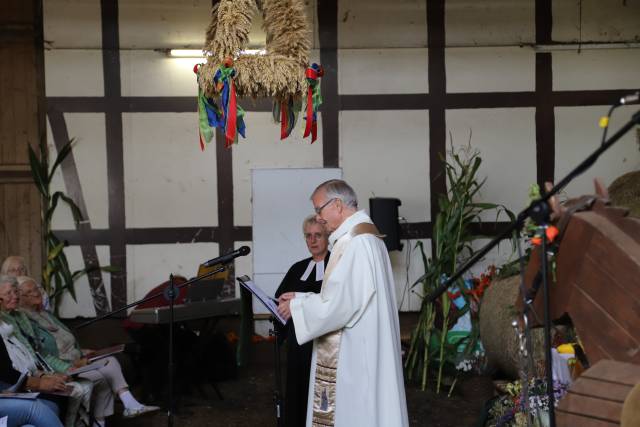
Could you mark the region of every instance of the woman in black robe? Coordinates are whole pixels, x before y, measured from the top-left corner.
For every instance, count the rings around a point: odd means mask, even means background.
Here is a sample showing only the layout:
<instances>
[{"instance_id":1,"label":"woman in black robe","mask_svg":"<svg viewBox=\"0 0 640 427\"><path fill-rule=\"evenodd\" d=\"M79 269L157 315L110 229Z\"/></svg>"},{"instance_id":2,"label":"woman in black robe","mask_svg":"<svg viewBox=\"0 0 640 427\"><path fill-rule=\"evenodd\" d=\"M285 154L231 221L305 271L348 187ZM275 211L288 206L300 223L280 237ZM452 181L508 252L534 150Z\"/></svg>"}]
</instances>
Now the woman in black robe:
<instances>
[{"instance_id":1,"label":"woman in black robe","mask_svg":"<svg viewBox=\"0 0 640 427\"><path fill-rule=\"evenodd\" d=\"M287 355L286 384L284 407L284 419L286 427L299 427L305 425L306 417L310 370L312 351L312 341L298 346L292 319L279 331L279 335L286 340ZM312 256L293 264L285 276L275 294L276 299L285 292L309 292L320 293L325 268L329 258L328 245L328 236L324 226L316 221L314 215L306 218L302 225L306 244Z\"/></svg>"}]
</instances>

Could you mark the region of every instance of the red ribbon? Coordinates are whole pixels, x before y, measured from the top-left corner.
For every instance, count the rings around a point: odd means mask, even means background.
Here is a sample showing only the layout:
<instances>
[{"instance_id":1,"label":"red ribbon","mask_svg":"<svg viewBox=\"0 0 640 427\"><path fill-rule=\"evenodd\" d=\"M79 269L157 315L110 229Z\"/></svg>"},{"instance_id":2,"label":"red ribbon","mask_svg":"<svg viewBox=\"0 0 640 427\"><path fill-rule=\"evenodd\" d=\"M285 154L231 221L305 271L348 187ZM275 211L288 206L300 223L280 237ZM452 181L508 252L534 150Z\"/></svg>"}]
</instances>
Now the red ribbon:
<instances>
[{"instance_id":1,"label":"red ribbon","mask_svg":"<svg viewBox=\"0 0 640 427\"><path fill-rule=\"evenodd\" d=\"M286 103L282 102L281 101L280 107L281 105L281 140L282 140L286 139L288 135L287 134L288 125L287 120L288 119L287 108Z\"/></svg>"},{"instance_id":2,"label":"red ribbon","mask_svg":"<svg viewBox=\"0 0 640 427\"><path fill-rule=\"evenodd\" d=\"M226 131L226 148L230 147L234 143L236 135L237 117L237 113L236 96L234 83L232 79L229 79L229 96L227 112Z\"/></svg>"},{"instance_id":3,"label":"red ribbon","mask_svg":"<svg viewBox=\"0 0 640 427\"><path fill-rule=\"evenodd\" d=\"M311 133L313 126L312 127L313 117L313 98L312 100L313 93L311 86L309 86L308 91L307 100L306 123L305 129L303 137L306 138ZM312 144L316 138L315 131L312 136ZM309 69L307 69L307 75L309 75ZM315 75L315 70L314 73Z\"/></svg>"}]
</instances>

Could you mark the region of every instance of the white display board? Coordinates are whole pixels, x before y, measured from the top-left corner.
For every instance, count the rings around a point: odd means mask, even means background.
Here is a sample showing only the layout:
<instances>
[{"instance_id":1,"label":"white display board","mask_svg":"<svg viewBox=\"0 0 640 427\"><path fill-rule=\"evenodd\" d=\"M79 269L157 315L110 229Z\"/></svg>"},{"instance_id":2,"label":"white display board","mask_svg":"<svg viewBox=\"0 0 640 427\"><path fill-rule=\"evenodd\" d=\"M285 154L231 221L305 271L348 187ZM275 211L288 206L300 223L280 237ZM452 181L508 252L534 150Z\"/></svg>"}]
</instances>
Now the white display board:
<instances>
[{"instance_id":1,"label":"white display board","mask_svg":"<svg viewBox=\"0 0 640 427\"><path fill-rule=\"evenodd\" d=\"M315 168L305 169L288 169L252 169L253 261L254 283L269 295L273 296L282 279L293 263L310 256L303 238L302 223L305 217L313 213L313 208L310 198L311 193L321 183L330 179L342 179L342 169ZM264 313L268 311L254 299L254 313ZM256 332L260 333L258 325L256 325Z\"/></svg>"}]
</instances>

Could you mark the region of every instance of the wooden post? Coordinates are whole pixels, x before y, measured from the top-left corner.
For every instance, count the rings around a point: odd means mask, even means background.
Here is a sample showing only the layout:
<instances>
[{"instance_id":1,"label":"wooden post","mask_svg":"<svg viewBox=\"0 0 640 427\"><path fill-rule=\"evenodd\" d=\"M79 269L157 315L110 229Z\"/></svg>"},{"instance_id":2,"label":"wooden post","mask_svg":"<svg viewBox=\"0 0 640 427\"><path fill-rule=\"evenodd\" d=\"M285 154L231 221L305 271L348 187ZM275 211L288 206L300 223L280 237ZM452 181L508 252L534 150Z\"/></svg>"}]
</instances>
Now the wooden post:
<instances>
[{"instance_id":1,"label":"wooden post","mask_svg":"<svg viewBox=\"0 0 640 427\"><path fill-rule=\"evenodd\" d=\"M5 0L0 3L0 55L3 59L0 63L0 95L4 105L0 112L0 263L7 255L19 255L24 256L31 274L38 280L42 264L41 219L41 198L32 180L29 166L27 146L37 147L45 137L44 70L42 24L42 0L23 1L19 0Z\"/></svg>"}]
</instances>

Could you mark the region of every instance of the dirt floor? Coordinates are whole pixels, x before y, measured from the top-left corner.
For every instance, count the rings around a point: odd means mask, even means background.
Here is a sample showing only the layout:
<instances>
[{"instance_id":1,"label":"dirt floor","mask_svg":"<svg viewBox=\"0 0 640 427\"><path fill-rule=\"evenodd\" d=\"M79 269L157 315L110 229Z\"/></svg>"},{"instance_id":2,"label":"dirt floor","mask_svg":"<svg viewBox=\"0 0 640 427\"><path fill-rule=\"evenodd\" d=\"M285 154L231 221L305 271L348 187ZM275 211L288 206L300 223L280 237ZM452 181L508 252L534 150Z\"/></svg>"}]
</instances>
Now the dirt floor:
<instances>
[{"instance_id":1,"label":"dirt floor","mask_svg":"<svg viewBox=\"0 0 640 427\"><path fill-rule=\"evenodd\" d=\"M222 400L217 396L214 388L207 382L199 389L195 387L178 393L180 404L174 418L174 426L210 426L267 427L276 426L275 407L273 402L275 361L272 343L262 341L251 345L249 362L246 367L238 369L235 379L216 382L217 387L222 395ZM485 402L494 394L490 377L472 377L459 381L451 397L428 390L423 392L415 385L407 383L406 390L410 426L447 427L475 427ZM130 343L135 348L132 334L123 331L120 320L112 319L76 331L84 348L100 348L118 343ZM148 358L141 357L134 351L120 358L125 374L135 395L142 400L144 392L141 386L140 371L151 367L154 379L167 383L166 359L154 365ZM178 375L189 375L197 381L203 379L206 366L213 364L211 354L216 353L211 347L203 351L186 344L179 343L174 346L178 354L182 350L184 357L203 355L198 363L183 364ZM169 425L166 410L134 419L121 419L122 405L117 401L116 414L108 419L108 425L114 427L147 427ZM166 354L167 342L162 336L153 341L151 358ZM407 338L415 322L415 316L405 314L400 316L401 331ZM148 394L144 402L165 406L165 400L162 396L161 385L146 391L156 395L156 403ZM217 325L217 331L238 331L237 323L221 321ZM71 325L81 323L74 320Z\"/></svg>"},{"instance_id":2,"label":"dirt floor","mask_svg":"<svg viewBox=\"0 0 640 427\"><path fill-rule=\"evenodd\" d=\"M228 426L247 427L259 426L263 427L276 426L276 421L273 400L274 385L273 360L270 356L270 343L257 344L263 348L253 352L267 357L253 357L249 367L239 370L237 379L218 382L217 386L224 399L220 400L211 386L207 384L201 391L193 390L189 393L181 395L181 405L174 419L174 426ZM492 381L486 377L472 377L460 382L450 398L436 394L432 391L421 391L414 385L409 384L406 389L410 426L449 427L475 426L485 401L492 396ZM168 418L166 412L160 412L136 419L124 420L117 414L110 419L110 426L131 427L135 426L146 427L168 425ZM121 414L121 408L117 407L116 412Z\"/></svg>"}]
</instances>

